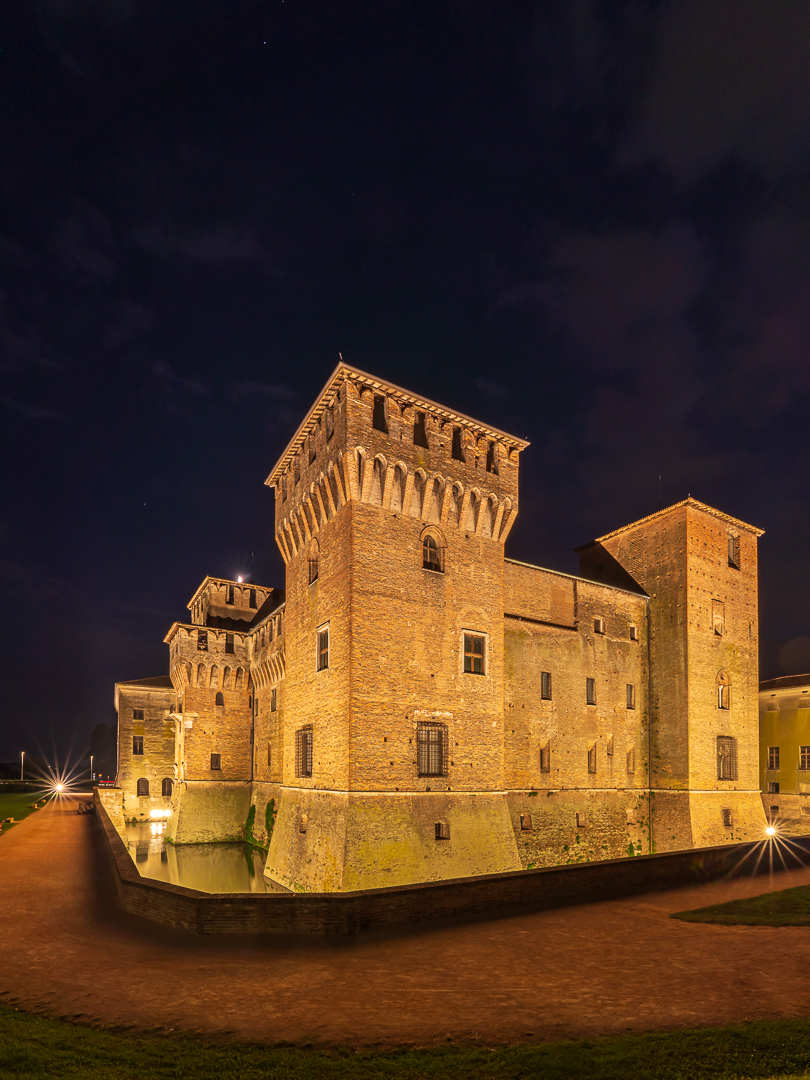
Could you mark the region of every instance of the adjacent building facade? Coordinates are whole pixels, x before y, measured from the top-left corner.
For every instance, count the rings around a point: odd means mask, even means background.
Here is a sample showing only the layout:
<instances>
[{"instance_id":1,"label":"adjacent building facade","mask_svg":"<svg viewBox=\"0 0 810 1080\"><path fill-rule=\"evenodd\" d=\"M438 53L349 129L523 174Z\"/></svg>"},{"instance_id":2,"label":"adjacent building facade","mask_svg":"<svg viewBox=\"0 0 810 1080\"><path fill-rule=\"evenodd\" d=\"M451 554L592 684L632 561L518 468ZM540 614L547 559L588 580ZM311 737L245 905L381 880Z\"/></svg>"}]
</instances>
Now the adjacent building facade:
<instances>
[{"instance_id":1,"label":"adjacent building facade","mask_svg":"<svg viewBox=\"0 0 810 1080\"><path fill-rule=\"evenodd\" d=\"M760 715L760 780L765 813L783 835L806 835L810 827L810 674L780 677L760 683L759 703Z\"/></svg>"},{"instance_id":2,"label":"adjacent building facade","mask_svg":"<svg viewBox=\"0 0 810 1080\"><path fill-rule=\"evenodd\" d=\"M761 531L690 498L580 548L581 577L506 559L503 545L517 517L519 460L528 443L342 363L337 368L266 481L276 494L275 538L285 563L285 590L207 577L189 602L190 618L168 631L170 679L118 684L121 817L140 818L155 809L171 810L167 836L176 843L246 835L269 845L265 878L282 889L340 892L759 838L765 823L759 789L757 683L757 539Z\"/></svg>"}]
</instances>

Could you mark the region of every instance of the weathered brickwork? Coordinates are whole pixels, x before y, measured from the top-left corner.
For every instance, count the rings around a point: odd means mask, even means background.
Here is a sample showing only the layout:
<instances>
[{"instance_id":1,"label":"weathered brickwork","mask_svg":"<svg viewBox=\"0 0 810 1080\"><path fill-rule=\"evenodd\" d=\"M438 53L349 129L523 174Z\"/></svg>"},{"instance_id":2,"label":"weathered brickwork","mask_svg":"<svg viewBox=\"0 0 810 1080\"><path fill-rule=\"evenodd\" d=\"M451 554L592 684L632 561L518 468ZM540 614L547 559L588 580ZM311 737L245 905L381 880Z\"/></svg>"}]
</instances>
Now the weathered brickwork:
<instances>
[{"instance_id":1,"label":"weathered brickwork","mask_svg":"<svg viewBox=\"0 0 810 1080\"><path fill-rule=\"evenodd\" d=\"M758 794L756 725L757 629L756 539L760 531L690 499L581 548L581 578L504 559L504 544L518 513L518 458L527 443L341 364L267 479L276 496L275 537L285 563L285 591L207 577L190 601L191 622L174 624L166 638L176 699L172 751L176 778L168 836L177 843L242 835L268 847L266 878L278 888L304 892L349 891L612 858L757 836L764 822ZM734 777L719 777L718 753L733 740Z\"/></svg>"}]
</instances>

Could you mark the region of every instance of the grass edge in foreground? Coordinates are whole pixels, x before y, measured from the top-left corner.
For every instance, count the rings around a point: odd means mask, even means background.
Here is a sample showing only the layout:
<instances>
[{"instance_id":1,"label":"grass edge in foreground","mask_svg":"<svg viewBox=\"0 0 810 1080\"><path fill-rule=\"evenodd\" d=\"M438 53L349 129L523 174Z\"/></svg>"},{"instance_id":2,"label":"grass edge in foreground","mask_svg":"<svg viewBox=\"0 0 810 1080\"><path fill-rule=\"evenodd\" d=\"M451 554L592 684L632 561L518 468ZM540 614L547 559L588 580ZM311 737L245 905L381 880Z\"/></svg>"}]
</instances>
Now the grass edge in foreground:
<instances>
[{"instance_id":1,"label":"grass edge in foreground","mask_svg":"<svg viewBox=\"0 0 810 1080\"><path fill-rule=\"evenodd\" d=\"M595 1038L489 1048L479 1045L451 1045L429 1049L398 1048L382 1051L290 1045L262 1046L198 1038L188 1035L137 1034L100 1029L23 1012L0 1004L0 1076L24 1079L49 1076L82 1080L139 1078L201 1080L235 1074L242 1080L269 1080L276 1077L294 1080L370 1080L385 1076L393 1080L490 1078L496 1080L541 1076L546 1080L565 1080L586 1075L590 1080L611 1080L632 1075L635 1080L718 1080L728 1078L805 1076L810 1063L810 1023L804 1020L754 1021L721 1027L642 1034L611 1035Z\"/></svg>"},{"instance_id":2,"label":"grass edge in foreground","mask_svg":"<svg viewBox=\"0 0 810 1080\"><path fill-rule=\"evenodd\" d=\"M810 886L802 885L756 896L737 899L687 911L672 913L670 917L681 921L722 925L741 925L777 927L810 925Z\"/></svg>"}]
</instances>

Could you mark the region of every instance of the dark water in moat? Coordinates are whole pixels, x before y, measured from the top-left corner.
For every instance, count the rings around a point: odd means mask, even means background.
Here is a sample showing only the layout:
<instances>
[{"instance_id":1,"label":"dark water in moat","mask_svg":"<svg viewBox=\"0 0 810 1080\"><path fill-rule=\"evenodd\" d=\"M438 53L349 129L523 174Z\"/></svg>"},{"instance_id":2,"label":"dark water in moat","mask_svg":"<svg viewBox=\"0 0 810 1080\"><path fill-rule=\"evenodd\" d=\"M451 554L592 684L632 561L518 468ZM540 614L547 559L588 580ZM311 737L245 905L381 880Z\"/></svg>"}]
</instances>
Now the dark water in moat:
<instances>
[{"instance_id":1,"label":"dark water in moat","mask_svg":"<svg viewBox=\"0 0 810 1080\"><path fill-rule=\"evenodd\" d=\"M130 854L142 876L159 880L208 893L267 892L263 875L267 852L243 844L227 843L174 845L165 843L164 834L149 823L126 826L127 842Z\"/></svg>"}]
</instances>

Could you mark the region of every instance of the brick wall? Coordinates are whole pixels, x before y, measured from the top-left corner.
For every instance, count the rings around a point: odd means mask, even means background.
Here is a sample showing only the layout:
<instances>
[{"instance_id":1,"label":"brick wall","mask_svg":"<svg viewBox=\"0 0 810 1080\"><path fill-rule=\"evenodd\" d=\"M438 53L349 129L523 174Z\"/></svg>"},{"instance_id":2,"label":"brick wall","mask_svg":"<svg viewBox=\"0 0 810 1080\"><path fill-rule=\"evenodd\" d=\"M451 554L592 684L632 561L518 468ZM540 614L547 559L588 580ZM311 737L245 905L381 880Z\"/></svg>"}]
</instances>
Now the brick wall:
<instances>
[{"instance_id":1,"label":"brick wall","mask_svg":"<svg viewBox=\"0 0 810 1080\"><path fill-rule=\"evenodd\" d=\"M146 820L153 809L167 809L170 805L170 797L161 796L163 779L176 780L175 736L176 724L172 714L175 704L175 694L169 680L160 678L116 684L116 707L118 714L119 738L119 758L116 788L120 790L122 813L127 820ZM137 796L137 783L140 778L149 782L149 796ZM142 740L143 753L134 753L134 738ZM143 719L134 717L135 712L142 713Z\"/></svg>"}]
</instances>

